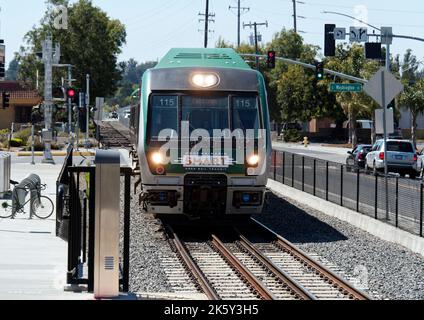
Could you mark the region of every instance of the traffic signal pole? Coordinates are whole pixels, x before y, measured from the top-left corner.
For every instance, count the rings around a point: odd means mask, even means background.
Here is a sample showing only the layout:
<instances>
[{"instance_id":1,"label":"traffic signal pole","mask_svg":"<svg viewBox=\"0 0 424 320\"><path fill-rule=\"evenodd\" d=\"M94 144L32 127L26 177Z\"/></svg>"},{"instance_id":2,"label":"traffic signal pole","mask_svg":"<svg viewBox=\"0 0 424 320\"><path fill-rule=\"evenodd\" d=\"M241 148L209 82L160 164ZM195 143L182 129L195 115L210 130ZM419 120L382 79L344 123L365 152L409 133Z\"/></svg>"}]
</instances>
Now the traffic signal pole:
<instances>
[{"instance_id":1,"label":"traffic signal pole","mask_svg":"<svg viewBox=\"0 0 424 320\"><path fill-rule=\"evenodd\" d=\"M353 81L364 84L368 83L368 80L349 75L331 70L327 69L324 69L324 73L348 80ZM298 65L308 69L316 70L316 66L298 61L281 57L276 57L276 61L277 60L287 63L287 64ZM250 58L254 57L263 58L267 58L267 56L266 55L246 54L240 54L240 56L245 57L250 57Z\"/></svg>"}]
</instances>

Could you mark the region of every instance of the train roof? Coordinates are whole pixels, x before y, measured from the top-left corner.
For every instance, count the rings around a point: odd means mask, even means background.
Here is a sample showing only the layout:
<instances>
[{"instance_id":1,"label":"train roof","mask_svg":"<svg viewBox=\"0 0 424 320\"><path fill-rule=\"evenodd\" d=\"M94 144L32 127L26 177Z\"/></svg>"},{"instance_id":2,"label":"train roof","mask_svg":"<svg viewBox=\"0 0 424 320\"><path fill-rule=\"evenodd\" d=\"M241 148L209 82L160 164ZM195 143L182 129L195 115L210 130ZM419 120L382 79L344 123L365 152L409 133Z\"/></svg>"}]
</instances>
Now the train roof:
<instances>
[{"instance_id":1,"label":"train roof","mask_svg":"<svg viewBox=\"0 0 424 320\"><path fill-rule=\"evenodd\" d=\"M205 67L228 68L247 69L252 70L250 67L234 49L230 48L216 48L212 49L198 48L175 48L170 50L154 69L166 68L187 67Z\"/></svg>"}]
</instances>

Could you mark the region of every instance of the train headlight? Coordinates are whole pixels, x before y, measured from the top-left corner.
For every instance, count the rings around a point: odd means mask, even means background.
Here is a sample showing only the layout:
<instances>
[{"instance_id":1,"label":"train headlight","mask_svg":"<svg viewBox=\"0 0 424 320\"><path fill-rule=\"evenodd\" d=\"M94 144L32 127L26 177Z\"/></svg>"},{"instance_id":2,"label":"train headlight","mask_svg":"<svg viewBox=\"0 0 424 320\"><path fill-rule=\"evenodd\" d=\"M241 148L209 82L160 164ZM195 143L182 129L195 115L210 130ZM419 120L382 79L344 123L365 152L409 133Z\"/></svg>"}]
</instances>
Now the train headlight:
<instances>
[{"instance_id":1,"label":"train headlight","mask_svg":"<svg viewBox=\"0 0 424 320\"><path fill-rule=\"evenodd\" d=\"M255 167L259 164L260 158L258 155L253 155L249 157L248 156L247 163L250 167Z\"/></svg>"},{"instance_id":2,"label":"train headlight","mask_svg":"<svg viewBox=\"0 0 424 320\"><path fill-rule=\"evenodd\" d=\"M153 164L157 165L161 165L162 164L164 159L161 153L157 152L156 152L152 154L150 158Z\"/></svg>"},{"instance_id":3,"label":"train headlight","mask_svg":"<svg viewBox=\"0 0 424 320\"><path fill-rule=\"evenodd\" d=\"M194 85L198 87L205 88L210 88L218 85L220 81L218 75L211 73L199 73L193 75L191 80L193 84Z\"/></svg>"}]
</instances>

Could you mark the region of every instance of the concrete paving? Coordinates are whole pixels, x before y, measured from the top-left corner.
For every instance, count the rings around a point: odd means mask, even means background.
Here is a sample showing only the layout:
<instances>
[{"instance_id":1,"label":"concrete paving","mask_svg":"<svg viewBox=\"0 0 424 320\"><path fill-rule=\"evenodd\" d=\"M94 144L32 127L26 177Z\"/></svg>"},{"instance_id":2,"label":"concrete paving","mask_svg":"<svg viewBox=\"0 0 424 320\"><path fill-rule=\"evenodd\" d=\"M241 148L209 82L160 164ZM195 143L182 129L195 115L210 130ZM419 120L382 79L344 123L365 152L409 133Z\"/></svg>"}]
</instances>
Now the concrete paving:
<instances>
[{"instance_id":1,"label":"concrete paving","mask_svg":"<svg viewBox=\"0 0 424 320\"><path fill-rule=\"evenodd\" d=\"M29 214L17 216L16 220L4 219L0 220L0 300L23 300L92 299L91 295L85 294L65 293L64 288L66 281L67 247L67 243L55 236L55 215L45 221L36 219L28 220ZM47 190L42 193L48 196L55 202L56 181L63 164L49 165L41 164L31 165L27 163L12 163L12 180L20 181L33 172L41 177L42 183L47 183Z\"/></svg>"}]
</instances>

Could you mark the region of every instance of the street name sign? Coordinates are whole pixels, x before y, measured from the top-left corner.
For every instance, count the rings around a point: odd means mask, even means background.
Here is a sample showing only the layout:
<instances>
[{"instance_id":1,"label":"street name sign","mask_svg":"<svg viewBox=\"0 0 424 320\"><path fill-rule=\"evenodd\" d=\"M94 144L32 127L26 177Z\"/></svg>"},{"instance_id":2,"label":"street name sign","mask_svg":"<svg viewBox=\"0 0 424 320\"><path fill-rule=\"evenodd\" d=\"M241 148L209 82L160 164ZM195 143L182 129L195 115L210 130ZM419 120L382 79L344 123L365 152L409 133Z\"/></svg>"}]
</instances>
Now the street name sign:
<instances>
[{"instance_id":1,"label":"street name sign","mask_svg":"<svg viewBox=\"0 0 424 320\"><path fill-rule=\"evenodd\" d=\"M362 92L363 88L362 89L362 84L358 83L352 83L348 84L344 83L331 83L330 86L330 92L340 93L341 92Z\"/></svg>"}]
</instances>

